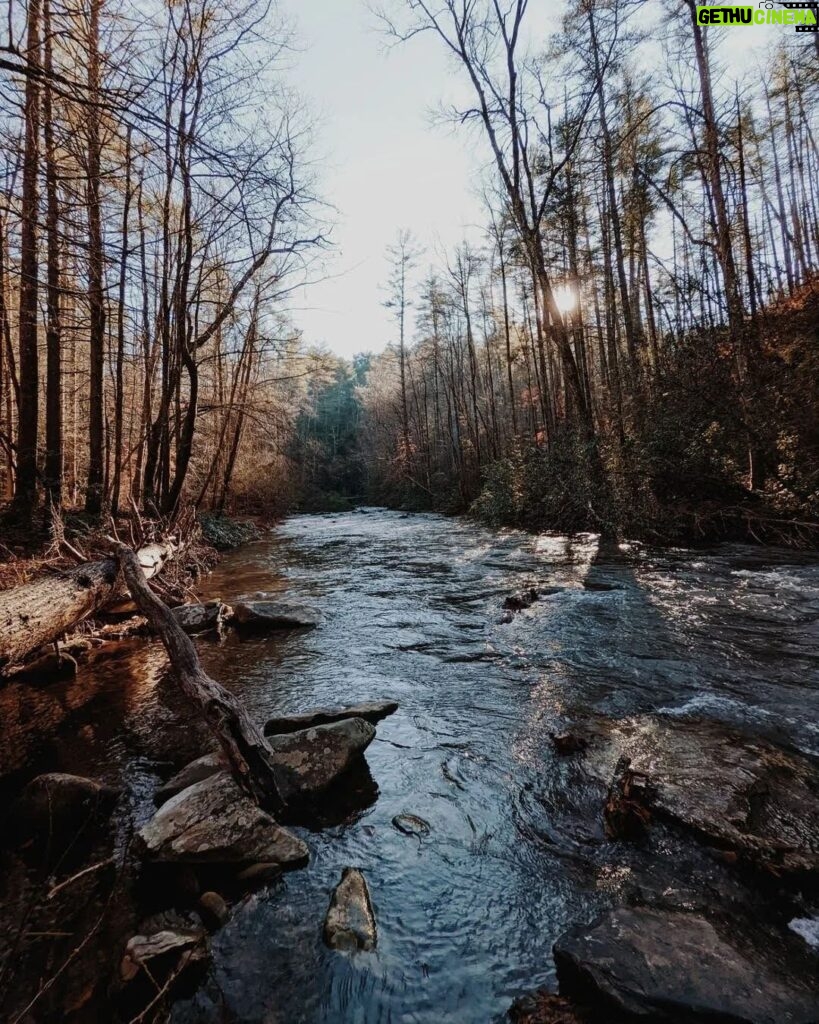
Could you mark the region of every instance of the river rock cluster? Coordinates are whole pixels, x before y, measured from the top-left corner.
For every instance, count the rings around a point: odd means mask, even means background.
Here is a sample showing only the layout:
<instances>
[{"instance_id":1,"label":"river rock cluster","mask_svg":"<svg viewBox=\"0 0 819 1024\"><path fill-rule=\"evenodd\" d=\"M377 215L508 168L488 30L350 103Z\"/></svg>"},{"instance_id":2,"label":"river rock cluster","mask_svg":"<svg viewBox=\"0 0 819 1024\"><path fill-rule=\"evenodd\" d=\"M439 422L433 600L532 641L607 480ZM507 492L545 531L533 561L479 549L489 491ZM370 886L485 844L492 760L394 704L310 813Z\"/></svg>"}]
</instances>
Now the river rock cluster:
<instances>
[{"instance_id":1,"label":"river rock cluster","mask_svg":"<svg viewBox=\"0 0 819 1024\"><path fill-rule=\"evenodd\" d=\"M156 791L157 812L138 832L138 846L147 868L175 868L193 893L215 879L228 892L239 892L272 882L283 872L305 866L310 855L307 844L248 797L235 780L221 751L213 751L183 766ZM394 702L382 701L341 708L326 708L268 720L264 729L288 806L313 801L327 794L362 762L363 754L375 735L375 724L398 708ZM166 979L187 973L209 957L206 932L184 920L169 923L165 917L128 941L121 968L122 983L132 988L148 974ZM327 946L342 951L372 950L376 943L376 923L367 883L361 871L348 866L332 896L323 932ZM222 893L210 888L198 897L199 918L213 929L223 925L231 912Z\"/></svg>"},{"instance_id":2,"label":"river rock cluster","mask_svg":"<svg viewBox=\"0 0 819 1024\"><path fill-rule=\"evenodd\" d=\"M282 873L308 864L308 843L254 802L238 785L221 751L214 750L182 766L154 792L156 811L137 832L134 847L142 862L140 891L150 894L146 905L142 894L135 905L177 907L141 918L124 948L119 967L119 1001L126 1020L145 1009L161 990L196 981L210 960L209 932L217 930L231 917L230 904L251 890L274 882ZM356 772L364 769L364 753L375 736L377 723L397 709L395 701L381 701L340 708L324 708L269 720L264 729L286 802L292 809L311 808L355 789ZM12 809L12 820L23 849L57 859L76 847L78 836L105 835L109 819L117 811L118 791L100 782L81 776L55 772L37 776L23 789ZM330 948L347 953L374 949L377 935L374 911L366 880L360 870L346 866L331 898L322 936ZM98 875L115 867L112 860L82 867L62 892L75 904Z\"/></svg>"},{"instance_id":3,"label":"river rock cluster","mask_svg":"<svg viewBox=\"0 0 819 1024\"><path fill-rule=\"evenodd\" d=\"M313 607L304 603L280 598L265 592L259 592L230 606L218 599L197 603L183 604L173 609L174 616L184 631L191 634L197 634L220 630L225 625L247 632L264 632L277 630L312 629L321 623L321 613Z\"/></svg>"},{"instance_id":4,"label":"river rock cluster","mask_svg":"<svg viewBox=\"0 0 819 1024\"><path fill-rule=\"evenodd\" d=\"M609 843L646 844L653 829L661 825L688 835L753 886L778 886L784 903L788 893L814 889L819 875L819 766L813 758L743 734L713 721L645 715L614 721L602 719L552 738L559 756L574 758L584 777L597 781L607 795L602 808ZM590 922L579 922L558 937L553 950L560 997L544 992L519 1000L510 1011L510 1020L530 1024L567 1024L641 1020L680 1024L815 1024L819 1019L819 992L815 959L773 928L739 927L717 895L684 898L674 888L633 894L634 905L615 905Z\"/></svg>"},{"instance_id":5,"label":"river rock cluster","mask_svg":"<svg viewBox=\"0 0 819 1024\"><path fill-rule=\"evenodd\" d=\"M246 869L261 865L276 864L283 870L304 864L309 856L306 845L255 804L236 784L221 751L213 751L184 766L156 791L159 810L138 834L147 861L230 865ZM398 707L391 701L338 709L326 709L268 722L265 731L274 764L279 768L283 794L289 805L321 796L358 764L375 735L375 724Z\"/></svg>"}]
</instances>

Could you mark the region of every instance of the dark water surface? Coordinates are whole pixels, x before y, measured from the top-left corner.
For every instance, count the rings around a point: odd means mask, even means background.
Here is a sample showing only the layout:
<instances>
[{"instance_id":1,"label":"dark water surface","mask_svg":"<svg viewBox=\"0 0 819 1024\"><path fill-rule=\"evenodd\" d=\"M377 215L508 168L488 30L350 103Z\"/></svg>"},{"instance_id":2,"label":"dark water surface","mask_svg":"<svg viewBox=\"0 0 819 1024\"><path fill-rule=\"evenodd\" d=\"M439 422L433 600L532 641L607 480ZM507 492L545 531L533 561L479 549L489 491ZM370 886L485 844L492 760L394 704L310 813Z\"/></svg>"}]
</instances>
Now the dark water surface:
<instances>
[{"instance_id":1,"label":"dark water surface","mask_svg":"<svg viewBox=\"0 0 819 1024\"><path fill-rule=\"evenodd\" d=\"M380 796L371 806L322 831L302 831L311 849L310 866L246 898L213 941L214 967L202 990L174 1008L176 1024L338 1022L487 1022L500 1018L514 997L541 984L554 984L551 944L566 926L592 917L626 885L733 893L726 869L661 835L648 855L604 840L599 790L554 752L548 735L590 715L617 717L643 712L714 718L819 756L819 558L780 551L724 546L712 552L661 552L625 547L601 551L596 538L534 537L514 532L495 533L457 519L365 509L351 514L293 517L265 539L227 556L207 583L206 592L229 601L241 594L278 591L319 606L326 619L318 629L278 637L199 643L208 671L236 691L256 719L323 705L391 697L401 710L381 724L366 757ZM163 674L163 656L155 643L144 640L101 664L86 682L112 709L83 731L82 707L71 712L79 726L51 752L51 766L77 771L85 764L128 778L131 814L144 821L159 759L177 762L202 751L203 733L174 725L184 712ZM347 864L363 869L370 886L379 928L377 951L352 957L326 950L320 934L331 891ZM502 623L501 601L510 592L532 582L548 593L531 608ZM403 811L426 819L431 831L421 838L401 834L390 822Z\"/></svg>"}]
</instances>

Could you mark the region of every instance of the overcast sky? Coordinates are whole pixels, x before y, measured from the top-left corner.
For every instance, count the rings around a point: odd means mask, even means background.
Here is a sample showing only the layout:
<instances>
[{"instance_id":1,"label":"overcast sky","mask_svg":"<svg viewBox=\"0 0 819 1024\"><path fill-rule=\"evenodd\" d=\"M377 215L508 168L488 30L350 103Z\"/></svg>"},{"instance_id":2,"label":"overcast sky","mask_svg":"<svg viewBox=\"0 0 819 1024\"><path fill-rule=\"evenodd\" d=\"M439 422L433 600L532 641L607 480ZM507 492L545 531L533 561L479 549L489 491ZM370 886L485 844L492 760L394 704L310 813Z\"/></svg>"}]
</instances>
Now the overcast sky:
<instances>
[{"instance_id":1,"label":"overcast sky","mask_svg":"<svg viewBox=\"0 0 819 1024\"><path fill-rule=\"evenodd\" d=\"M327 214L335 223L332 236L336 249L326 262L326 277L295 295L292 316L310 344L324 344L341 355L380 350L393 339L390 315L382 306L382 287L388 272L384 251L402 227L410 228L427 251L427 263L436 262L436 252L450 251L466 235L477 238L486 219L479 194L487 170L487 153L480 135L433 124L433 114L443 101L463 95L462 86L438 41L429 36L418 37L406 45L390 48L363 0L280 0L280 8L296 29L300 51L293 56L291 80L318 118L316 140L321 192L335 208ZM753 65L770 35L766 30L720 30L729 46L722 48L731 72ZM537 0L533 8L553 20L560 9L554 0Z\"/></svg>"}]
</instances>

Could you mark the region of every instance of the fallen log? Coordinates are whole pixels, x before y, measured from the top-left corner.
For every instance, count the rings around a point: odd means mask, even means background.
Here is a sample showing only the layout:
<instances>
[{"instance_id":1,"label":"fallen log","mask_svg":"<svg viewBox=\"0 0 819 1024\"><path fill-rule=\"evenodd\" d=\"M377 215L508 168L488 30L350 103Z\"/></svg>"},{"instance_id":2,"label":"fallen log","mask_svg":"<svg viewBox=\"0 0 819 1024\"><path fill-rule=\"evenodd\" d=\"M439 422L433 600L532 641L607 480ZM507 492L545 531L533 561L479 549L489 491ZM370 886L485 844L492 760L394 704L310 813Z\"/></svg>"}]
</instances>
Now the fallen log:
<instances>
[{"instance_id":1,"label":"fallen log","mask_svg":"<svg viewBox=\"0 0 819 1024\"><path fill-rule=\"evenodd\" d=\"M273 761L271 750L261 730L247 714L240 702L228 691L203 671L195 647L170 610L149 588L136 554L125 545L117 545L116 552L128 588L135 603L165 647L175 676L182 692L202 713L208 725L218 740L239 785L259 805L277 813L285 807L277 768Z\"/></svg>"},{"instance_id":2,"label":"fallen log","mask_svg":"<svg viewBox=\"0 0 819 1024\"><path fill-rule=\"evenodd\" d=\"M73 627L108 603L117 594L118 564L114 558L86 563L66 572L0 592L0 672L7 666L20 663L36 651L54 642ZM159 573L167 560L173 556L175 549L173 543L147 545L135 556L146 579Z\"/></svg>"}]
</instances>

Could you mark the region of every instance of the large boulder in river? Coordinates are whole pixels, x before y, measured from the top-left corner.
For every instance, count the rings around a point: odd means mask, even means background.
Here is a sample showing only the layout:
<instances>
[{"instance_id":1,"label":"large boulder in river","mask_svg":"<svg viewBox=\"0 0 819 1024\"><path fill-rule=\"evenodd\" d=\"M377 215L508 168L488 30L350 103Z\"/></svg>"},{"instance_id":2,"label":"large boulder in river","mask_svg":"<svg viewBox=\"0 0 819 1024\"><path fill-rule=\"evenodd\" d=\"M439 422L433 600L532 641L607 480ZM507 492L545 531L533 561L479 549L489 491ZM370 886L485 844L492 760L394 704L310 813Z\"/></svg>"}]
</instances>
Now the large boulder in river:
<instances>
[{"instance_id":1,"label":"large boulder in river","mask_svg":"<svg viewBox=\"0 0 819 1024\"><path fill-rule=\"evenodd\" d=\"M304 842L280 826L240 790L229 771L220 771L180 792L161 807L138 834L147 857L156 861L164 862L245 866L259 862L276 863L285 868L299 867L306 862L309 854Z\"/></svg>"},{"instance_id":2,"label":"large boulder in river","mask_svg":"<svg viewBox=\"0 0 819 1024\"><path fill-rule=\"evenodd\" d=\"M594 1000L605 1010L625 1013L639 1019L677 1024L815 1024L819 1017L819 995L782 974L778 964L744 946L742 950L717 932L711 923L698 915L645 908L620 908L603 916L590 927L576 927L558 939L553 948L561 993L587 1001Z\"/></svg>"},{"instance_id":3,"label":"large boulder in river","mask_svg":"<svg viewBox=\"0 0 819 1024\"><path fill-rule=\"evenodd\" d=\"M119 793L117 789L88 778L64 773L53 772L39 775L27 784L14 805L14 819L18 829L24 836L33 835L50 836L59 841L67 840L84 829L92 821L106 819L112 811Z\"/></svg>"},{"instance_id":4,"label":"large boulder in river","mask_svg":"<svg viewBox=\"0 0 819 1024\"><path fill-rule=\"evenodd\" d=\"M377 936L376 924L368 887L364 875L357 869L348 867L343 870L341 880L333 894L324 925L324 940L329 947L344 951L364 950L368 951L375 948Z\"/></svg>"},{"instance_id":5,"label":"large boulder in river","mask_svg":"<svg viewBox=\"0 0 819 1024\"><path fill-rule=\"evenodd\" d=\"M745 860L782 872L814 872L819 870L819 764L812 759L761 740L749 738L722 725L708 721L645 717L613 722L602 741L591 746L586 765L605 782L611 782L619 761L633 777L640 777L652 811L692 829L714 845L737 851Z\"/></svg>"},{"instance_id":6,"label":"large boulder in river","mask_svg":"<svg viewBox=\"0 0 819 1024\"><path fill-rule=\"evenodd\" d=\"M302 796L317 797L360 761L362 755L375 736L375 727L359 717L283 735L268 737L268 743L272 750L274 763L279 767L282 778L282 794L286 800Z\"/></svg>"},{"instance_id":7,"label":"large boulder in river","mask_svg":"<svg viewBox=\"0 0 819 1024\"><path fill-rule=\"evenodd\" d=\"M360 761L364 751L375 736L375 728L361 718L353 718L268 738L273 761L280 769L283 796L287 799L302 797L315 797L327 789ZM160 804L188 788L228 768L222 751L215 751L199 758L185 766L156 791L155 800Z\"/></svg>"},{"instance_id":8,"label":"large boulder in river","mask_svg":"<svg viewBox=\"0 0 819 1024\"><path fill-rule=\"evenodd\" d=\"M297 602L282 600L263 599L238 602L234 607L233 624L248 631L259 631L283 629L313 628L321 622L321 614L313 607Z\"/></svg>"},{"instance_id":9,"label":"large boulder in river","mask_svg":"<svg viewBox=\"0 0 819 1024\"><path fill-rule=\"evenodd\" d=\"M398 708L397 702L389 701L375 701L362 703L346 707L328 708L320 708L296 714L272 718L268 720L264 727L265 734L269 736L287 734L314 727L333 723L353 718L360 718L374 725L395 712Z\"/></svg>"}]
</instances>

